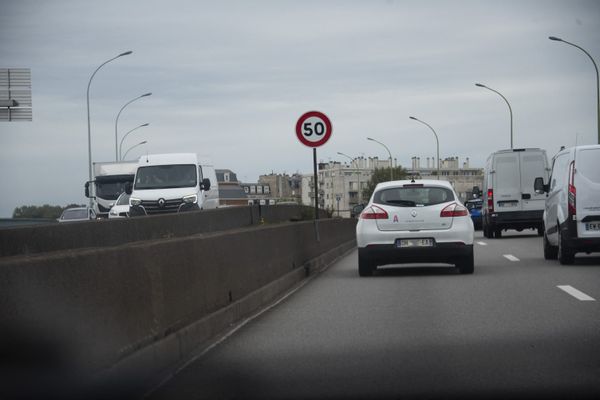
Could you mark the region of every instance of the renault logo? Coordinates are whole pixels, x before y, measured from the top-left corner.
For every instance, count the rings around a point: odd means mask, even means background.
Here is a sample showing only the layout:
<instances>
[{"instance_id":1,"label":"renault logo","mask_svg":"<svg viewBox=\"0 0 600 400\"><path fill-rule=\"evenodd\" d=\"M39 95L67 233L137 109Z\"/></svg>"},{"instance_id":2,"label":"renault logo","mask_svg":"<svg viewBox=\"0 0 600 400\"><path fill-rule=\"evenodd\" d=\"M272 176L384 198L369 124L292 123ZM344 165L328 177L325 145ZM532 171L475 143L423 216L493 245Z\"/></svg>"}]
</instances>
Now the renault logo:
<instances>
[{"instance_id":1,"label":"renault logo","mask_svg":"<svg viewBox=\"0 0 600 400\"><path fill-rule=\"evenodd\" d=\"M417 215L417 211L413 209L412 211L411 209L411 215L412 217L416 217Z\"/></svg>"},{"instance_id":2,"label":"renault logo","mask_svg":"<svg viewBox=\"0 0 600 400\"><path fill-rule=\"evenodd\" d=\"M158 204L159 208L164 208L165 204L165 202L166 202L164 198L160 198L159 200L158 198Z\"/></svg>"}]
</instances>

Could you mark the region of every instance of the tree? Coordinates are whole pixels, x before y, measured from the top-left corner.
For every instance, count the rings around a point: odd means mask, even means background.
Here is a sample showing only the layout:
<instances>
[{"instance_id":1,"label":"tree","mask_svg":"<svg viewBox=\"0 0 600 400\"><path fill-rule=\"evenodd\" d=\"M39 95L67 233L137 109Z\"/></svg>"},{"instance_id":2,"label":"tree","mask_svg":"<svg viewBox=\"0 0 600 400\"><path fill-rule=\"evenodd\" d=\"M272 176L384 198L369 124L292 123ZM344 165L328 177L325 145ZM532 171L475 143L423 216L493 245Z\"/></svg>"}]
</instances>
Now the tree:
<instances>
[{"instance_id":1,"label":"tree","mask_svg":"<svg viewBox=\"0 0 600 400\"><path fill-rule=\"evenodd\" d=\"M368 181L367 186L363 191L363 198L370 199L371 196L377 184L382 182L386 182L390 180L390 168L388 167L386 168L377 168L374 170L370 180ZM393 174L394 180L398 180L405 179L407 175L407 171L400 166L393 168Z\"/></svg>"},{"instance_id":2,"label":"tree","mask_svg":"<svg viewBox=\"0 0 600 400\"><path fill-rule=\"evenodd\" d=\"M15 208L13 212L13 218L36 218L51 219L55 219L59 218L63 211L68 208L79 207L85 207L85 205L70 204L65 207L57 206L53 206L46 204L42 206L23 206Z\"/></svg>"}]
</instances>

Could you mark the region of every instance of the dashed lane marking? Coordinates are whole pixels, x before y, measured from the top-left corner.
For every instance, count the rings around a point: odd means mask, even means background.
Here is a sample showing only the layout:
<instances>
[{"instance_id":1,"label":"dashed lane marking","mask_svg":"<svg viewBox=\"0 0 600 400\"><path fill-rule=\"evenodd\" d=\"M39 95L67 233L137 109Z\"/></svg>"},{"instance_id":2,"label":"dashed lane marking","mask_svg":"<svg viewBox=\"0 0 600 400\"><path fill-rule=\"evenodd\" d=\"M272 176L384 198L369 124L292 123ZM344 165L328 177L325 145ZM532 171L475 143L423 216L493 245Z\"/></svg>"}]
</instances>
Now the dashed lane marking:
<instances>
[{"instance_id":1,"label":"dashed lane marking","mask_svg":"<svg viewBox=\"0 0 600 400\"><path fill-rule=\"evenodd\" d=\"M502 255L506 258L511 261L516 262L520 261L520 259L510 254L505 254L507 255Z\"/></svg>"},{"instance_id":2,"label":"dashed lane marking","mask_svg":"<svg viewBox=\"0 0 600 400\"><path fill-rule=\"evenodd\" d=\"M588 295L569 285L557 285L558 288L564 291L577 299L581 301L595 301L595 299Z\"/></svg>"},{"instance_id":3,"label":"dashed lane marking","mask_svg":"<svg viewBox=\"0 0 600 400\"><path fill-rule=\"evenodd\" d=\"M486 246L487 244L487 243L480 241L476 243L482 246Z\"/></svg>"}]
</instances>

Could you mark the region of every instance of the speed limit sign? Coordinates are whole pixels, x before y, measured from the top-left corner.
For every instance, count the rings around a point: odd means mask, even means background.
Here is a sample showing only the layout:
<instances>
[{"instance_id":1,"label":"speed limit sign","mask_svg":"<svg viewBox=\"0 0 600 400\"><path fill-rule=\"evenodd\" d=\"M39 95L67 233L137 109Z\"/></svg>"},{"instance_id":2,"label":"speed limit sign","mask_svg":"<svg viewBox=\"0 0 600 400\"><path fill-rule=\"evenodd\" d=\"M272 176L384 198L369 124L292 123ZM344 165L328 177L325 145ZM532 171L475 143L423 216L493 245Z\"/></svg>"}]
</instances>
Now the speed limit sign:
<instances>
[{"instance_id":1,"label":"speed limit sign","mask_svg":"<svg viewBox=\"0 0 600 400\"><path fill-rule=\"evenodd\" d=\"M323 113L316 111L311 111L302 115L298 120L296 126L296 134L301 143L309 147L316 148L326 143L331 136L332 130L332 126L328 117Z\"/></svg>"}]
</instances>

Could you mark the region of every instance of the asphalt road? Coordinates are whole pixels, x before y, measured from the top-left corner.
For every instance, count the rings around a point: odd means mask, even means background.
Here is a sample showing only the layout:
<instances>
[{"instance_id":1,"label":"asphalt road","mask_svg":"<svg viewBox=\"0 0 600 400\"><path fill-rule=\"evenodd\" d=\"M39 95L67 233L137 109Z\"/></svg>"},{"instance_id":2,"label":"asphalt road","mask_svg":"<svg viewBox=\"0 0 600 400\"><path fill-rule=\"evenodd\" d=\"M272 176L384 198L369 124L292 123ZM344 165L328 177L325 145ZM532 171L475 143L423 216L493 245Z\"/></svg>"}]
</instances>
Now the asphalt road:
<instances>
[{"instance_id":1,"label":"asphalt road","mask_svg":"<svg viewBox=\"0 0 600 400\"><path fill-rule=\"evenodd\" d=\"M252 320L184 368L150 395L151 399L193 398L453 398L600 398L600 257L577 258L574 266L562 266L556 261L545 261L542 254L541 239L531 231L505 233L502 239L485 239L479 230L476 235L474 275L459 275L451 268L440 264L417 268L413 265L387 267L368 278L358 278L357 251L353 252L280 303ZM594 299L581 300L559 287L567 285Z\"/></svg>"}]
</instances>

